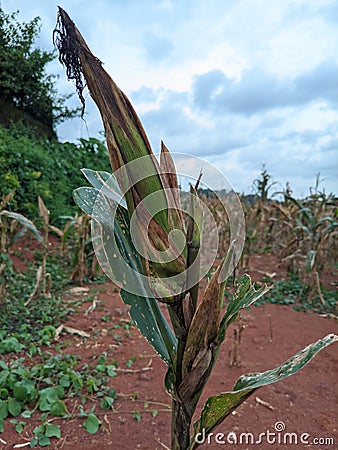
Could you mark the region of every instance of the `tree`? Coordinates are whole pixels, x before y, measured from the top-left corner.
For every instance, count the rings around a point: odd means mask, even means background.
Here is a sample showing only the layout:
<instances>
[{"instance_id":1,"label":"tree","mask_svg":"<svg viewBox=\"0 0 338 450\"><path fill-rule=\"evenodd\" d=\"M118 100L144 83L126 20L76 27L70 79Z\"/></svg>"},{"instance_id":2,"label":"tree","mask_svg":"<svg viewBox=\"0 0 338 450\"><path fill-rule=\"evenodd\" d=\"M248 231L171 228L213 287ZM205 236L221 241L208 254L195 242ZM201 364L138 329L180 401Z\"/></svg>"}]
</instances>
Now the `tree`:
<instances>
[{"instance_id":1,"label":"tree","mask_svg":"<svg viewBox=\"0 0 338 450\"><path fill-rule=\"evenodd\" d=\"M71 110L64 105L69 96L58 96L55 87L55 75L46 74L46 65L55 58L55 53L32 47L40 29L40 18L37 17L26 23L19 23L17 19L18 11L7 15L0 6L0 100L15 107L46 126L54 133L56 124L75 116L78 110Z\"/></svg>"}]
</instances>

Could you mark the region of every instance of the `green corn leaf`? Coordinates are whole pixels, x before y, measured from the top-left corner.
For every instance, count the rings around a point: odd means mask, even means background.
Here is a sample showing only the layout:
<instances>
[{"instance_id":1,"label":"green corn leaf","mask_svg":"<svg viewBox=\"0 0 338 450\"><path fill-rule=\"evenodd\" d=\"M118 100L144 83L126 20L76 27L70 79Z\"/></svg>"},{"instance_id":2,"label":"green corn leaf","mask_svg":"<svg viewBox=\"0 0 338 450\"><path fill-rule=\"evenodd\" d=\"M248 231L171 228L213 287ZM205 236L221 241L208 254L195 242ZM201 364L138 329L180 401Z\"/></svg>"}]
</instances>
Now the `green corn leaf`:
<instances>
[{"instance_id":1,"label":"green corn leaf","mask_svg":"<svg viewBox=\"0 0 338 450\"><path fill-rule=\"evenodd\" d=\"M310 273L314 265L316 254L317 252L313 250L311 250L307 253L306 258L305 268L307 273Z\"/></svg>"},{"instance_id":2,"label":"green corn leaf","mask_svg":"<svg viewBox=\"0 0 338 450\"><path fill-rule=\"evenodd\" d=\"M313 237L313 234L312 229L307 226L303 225L301 221L299 220L297 220L298 225L299 224L294 230L301 230L311 238Z\"/></svg>"},{"instance_id":3,"label":"green corn leaf","mask_svg":"<svg viewBox=\"0 0 338 450\"><path fill-rule=\"evenodd\" d=\"M194 423L194 434L191 440L190 450L192 450L198 447L198 438L203 431L207 434L223 421L230 413L250 396L257 389L263 386L271 384L284 379L296 373L300 370L320 351L329 345L338 341L338 335L330 334L316 342L309 345L278 367L274 369L261 373L242 375L237 381L232 391L219 394L211 397L206 401L199 420Z\"/></svg>"},{"instance_id":4,"label":"green corn leaf","mask_svg":"<svg viewBox=\"0 0 338 450\"><path fill-rule=\"evenodd\" d=\"M101 171L95 171L87 168L83 168L82 172L87 179L92 185L95 188L100 191L105 195L111 198L117 202L122 204L122 206L126 207L126 203L124 199L122 199L122 194L119 186L115 176L107 172Z\"/></svg>"},{"instance_id":5,"label":"green corn leaf","mask_svg":"<svg viewBox=\"0 0 338 450\"><path fill-rule=\"evenodd\" d=\"M81 169L81 171L83 174L92 185L94 187L98 189L99 190L104 186L105 186L107 182L111 177L112 176L110 173L103 171L96 171L91 169L85 168ZM120 190L117 183L117 187L118 191Z\"/></svg>"},{"instance_id":6,"label":"green corn leaf","mask_svg":"<svg viewBox=\"0 0 338 450\"><path fill-rule=\"evenodd\" d=\"M143 271L140 259L133 245L129 230L129 218L125 209L117 205L112 198L108 198L96 189L83 187L74 190L74 199L80 207L100 224L101 230L100 238L101 242L97 243L103 248L100 261L101 265L111 279L117 280L122 286L128 276L127 284L139 285L145 291L142 297L121 289L121 296L124 302L130 306L130 315L143 335L167 364L173 361L176 353L177 341L167 321L161 311L156 300L150 296L139 275ZM124 261L114 258L116 251L110 236L114 235L120 253ZM122 263L128 264L135 271L129 271L127 276Z\"/></svg>"},{"instance_id":7,"label":"green corn leaf","mask_svg":"<svg viewBox=\"0 0 338 450\"><path fill-rule=\"evenodd\" d=\"M326 216L322 218L316 223L316 228L322 224L326 222L328 222L336 226L338 225L338 223L333 217L329 216Z\"/></svg>"},{"instance_id":8,"label":"green corn leaf","mask_svg":"<svg viewBox=\"0 0 338 450\"><path fill-rule=\"evenodd\" d=\"M168 365L172 364L176 354L177 340L162 313L155 298L148 298L137 296L121 289L121 296L124 302L125 303L131 306L129 313L132 318L135 322L139 330L159 355L166 363Z\"/></svg>"},{"instance_id":9,"label":"green corn leaf","mask_svg":"<svg viewBox=\"0 0 338 450\"><path fill-rule=\"evenodd\" d=\"M132 243L129 231L129 220L127 211L111 199L107 197L95 188L85 187L76 189L73 193L74 198L79 207L99 224L96 235L96 248L100 248L100 262L101 266L109 277L121 285L126 281L126 276L128 275L127 284L141 283L137 276L142 269L139 263L139 257ZM136 270L126 272L125 263ZM117 250L116 245L123 259L117 260ZM113 242L112 235L115 239L116 243ZM135 260L137 263L135 267Z\"/></svg>"},{"instance_id":10,"label":"green corn leaf","mask_svg":"<svg viewBox=\"0 0 338 450\"><path fill-rule=\"evenodd\" d=\"M98 204L99 201L106 203L106 199L110 197L106 197L107 189L104 189L104 195L100 190L96 188L88 187L81 187L73 190L73 196L74 200L79 207L87 214L94 218L97 218L92 215L96 213L98 214L102 212L103 207ZM112 202L115 202L116 211L120 211L121 209L125 209L125 203L123 199L120 204L119 202L121 198L118 193L110 190L109 193Z\"/></svg>"},{"instance_id":11,"label":"green corn leaf","mask_svg":"<svg viewBox=\"0 0 338 450\"><path fill-rule=\"evenodd\" d=\"M219 280L222 284L226 282L226 281L230 275L234 270L234 264L235 254L236 246L235 248L236 240L233 240L230 245L226 256L223 261L221 270L220 271Z\"/></svg>"},{"instance_id":12,"label":"green corn leaf","mask_svg":"<svg viewBox=\"0 0 338 450\"><path fill-rule=\"evenodd\" d=\"M224 339L226 330L231 323L236 319L238 313L241 309L249 307L251 305L268 291L271 288L264 285L257 290L253 287L250 275L245 274L240 277L237 283L236 289L232 299L229 303L225 314L221 322L219 331L218 338L219 343L222 343Z\"/></svg>"},{"instance_id":13,"label":"green corn leaf","mask_svg":"<svg viewBox=\"0 0 338 450\"><path fill-rule=\"evenodd\" d=\"M73 190L73 197L76 204L87 214L93 218L93 213L95 206L95 204L99 194L99 190L94 188L88 187L81 187Z\"/></svg>"},{"instance_id":14,"label":"green corn leaf","mask_svg":"<svg viewBox=\"0 0 338 450\"><path fill-rule=\"evenodd\" d=\"M164 383L167 391L173 398L176 394L177 396L176 383L176 378L174 370L173 365L172 365L168 367L167 374L166 372Z\"/></svg>"},{"instance_id":15,"label":"green corn leaf","mask_svg":"<svg viewBox=\"0 0 338 450\"><path fill-rule=\"evenodd\" d=\"M322 230L323 235L326 231L331 231L338 227L338 223L333 217L327 216L318 221L316 224L315 228L317 229L319 227L323 224L327 222L328 222L328 225L324 228Z\"/></svg>"},{"instance_id":16,"label":"green corn leaf","mask_svg":"<svg viewBox=\"0 0 338 450\"><path fill-rule=\"evenodd\" d=\"M299 209L303 208L303 205L298 200L291 196L285 193L284 196L285 194L285 199L288 200L296 205Z\"/></svg>"},{"instance_id":17,"label":"green corn leaf","mask_svg":"<svg viewBox=\"0 0 338 450\"><path fill-rule=\"evenodd\" d=\"M123 301L130 306L130 315L143 335L165 362L169 365L174 359L176 354L177 340L159 307L158 302L153 298L144 289L144 296L139 296L122 289L120 294ZM136 283L142 288L142 280L139 279L139 273L142 273L142 267L137 254L131 245L126 236L120 228L116 233L121 252L129 263L135 270L134 275L135 279L134 283ZM112 267L112 264L118 265L109 251L111 239L107 239L104 243L109 266ZM119 224L115 221L115 228L119 228ZM121 275L123 280L123 272Z\"/></svg>"},{"instance_id":18,"label":"green corn leaf","mask_svg":"<svg viewBox=\"0 0 338 450\"><path fill-rule=\"evenodd\" d=\"M303 207L296 213L304 219L309 227L313 228L315 224L313 213L310 208L306 207Z\"/></svg>"},{"instance_id":19,"label":"green corn leaf","mask_svg":"<svg viewBox=\"0 0 338 450\"><path fill-rule=\"evenodd\" d=\"M299 209L297 212L297 214L301 214L308 224L311 224L313 221L312 213L310 209L309 208L305 208L302 203L298 200L289 195L285 195L285 199L288 200L296 205Z\"/></svg>"},{"instance_id":20,"label":"green corn leaf","mask_svg":"<svg viewBox=\"0 0 338 450\"><path fill-rule=\"evenodd\" d=\"M30 220L24 216L22 214L10 211L4 210L0 212L0 216L2 215L17 221L18 222L27 229L32 232L38 241L42 243L43 241L42 235L40 233L31 220Z\"/></svg>"}]
</instances>

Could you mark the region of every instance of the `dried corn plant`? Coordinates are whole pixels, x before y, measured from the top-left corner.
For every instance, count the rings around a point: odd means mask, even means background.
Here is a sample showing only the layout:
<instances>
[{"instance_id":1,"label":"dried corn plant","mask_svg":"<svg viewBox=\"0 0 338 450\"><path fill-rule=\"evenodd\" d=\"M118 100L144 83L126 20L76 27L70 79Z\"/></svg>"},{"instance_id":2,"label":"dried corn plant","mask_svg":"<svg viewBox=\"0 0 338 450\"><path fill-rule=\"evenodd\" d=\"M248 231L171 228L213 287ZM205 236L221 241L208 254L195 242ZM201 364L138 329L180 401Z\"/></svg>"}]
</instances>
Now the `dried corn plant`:
<instances>
[{"instance_id":1,"label":"dried corn plant","mask_svg":"<svg viewBox=\"0 0 338 450\"><path fill-rule=\"evenodd\" d=\"M282 256L282 260L294 263L296 267L299 278L310 287L309 301L316 291L324 307L326 306L321 292L320 283L320 275L323 270L329 271L335 264L337 241L338 220L337 219L337 199L332 195L326 196L325 192L313 194L303 200L298 200L286 193L284 194L286 207L284 206L283 211L289 211L284 214L288 217L286 222L289 229L288 239L284 247L288 254Z\"/></svg>"},{"instance_id":2,"label":"dried corn plant","mask_svg":"<svg viewBox=\"0 0 338 450\"><path fill-rule=\"evenodd\" d=\"M337 210L337 198L332 194L328 195L317 190L306 198L299 200L292 196L289 186L284 192L279 192L285 197L283 201L268 199L263 201L261 197L250 197L244 196L242 201L245 214L247 229L243 260L244 260L244 267L249 267L250 256L255 253L271 252L277 256L280 263L286 267L286 272L296 274L305 284L312 284L314 272L320 274L324 270L328 272L334 268L336 260L338 219Z\"/></svg>"},{"instance_id":3,"label":"dried corn plant","mask_svg":"<svg viewBox=\"0 0 338 450\"><path fill-rule=\"evenodd\" d=\"M279 367L266 372L241 376L232 390L209 398L204 404L200 418L192 425L192 419L201 395L217 358L228 327L236 318L240 310L249 306L267 291L266 285L255 291L249 276L245 275L238 280L234 294L224 313L221 308L226 278L231 272L236 246L234 242L229 246L228 254L218 266L199 299L199 256L203 219L202 205L197 193L199 183L190 187L190 213L188 219L182 213L174 163L166 147L162 144L160 162L155 158L141 123L128 99L104 70L101 63L91 52L79 31L65 11L60 8L57 27L54 33L54 41L59 51L59 59L66 67L68 78L75 80L78 93L84 105L83 88L87 86L100 111L105 129L113 175L86 169L82 171L93 186L76 189L74 196L79 206L94 219L94 243L100 251L100 262L105 271L110 271L120 283L122 300L130 307L130 314L139 329L167 366L165 386L172 399L171 446L173 450L195 449L199 444L196 438L201 432L209 433L258 388L282 379L298 371L320 350L338 339L333 333L307 347ZM159 304L168 309L170 321L165 318Z\"/></svg>"},{"instance_id":4,"label":"dried corn plant","mask_svg":"<svg viewBox=\"0 0 338 450\"><path fill-rule=\"evenodd\" d=\"M85 278L93 279L99 274L98 262L92 247L92 242L90 234L91 226L91 220L90 216L84 213L85 214L76 214L73 216L60 216L59 220L65 220L66 222L63 228L50 225L50 230L60 238L59 256L72 255L71 263L72 271L70 277L71 281L77 281L82 285Z\"/></svg>"},{"instance_id":5,"label":"dried corn plant","mask_svg":"<svg viewBox=\"0 0 338 450\"><path fill-rule=\"evenodd\" d=\"M20 213L13 212L5 209L15 194L13 190L11 193L3 197L0 203L0 306L5 304L6 290L6 285L10 280L13 273L13 267L10 250L14 243L28 231L42 244L43 242L43 237L32 221Z\"/></svg>"}]
</instances>

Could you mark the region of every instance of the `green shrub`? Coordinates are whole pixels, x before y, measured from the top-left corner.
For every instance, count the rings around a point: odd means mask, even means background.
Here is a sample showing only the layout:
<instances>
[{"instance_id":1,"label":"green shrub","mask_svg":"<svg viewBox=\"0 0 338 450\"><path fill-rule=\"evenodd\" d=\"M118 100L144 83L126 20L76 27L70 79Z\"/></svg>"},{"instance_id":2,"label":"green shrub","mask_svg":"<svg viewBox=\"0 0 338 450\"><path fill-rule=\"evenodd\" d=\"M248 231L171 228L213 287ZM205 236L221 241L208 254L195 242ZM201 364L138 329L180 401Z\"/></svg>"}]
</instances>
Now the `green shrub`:
<instances>
[{"instance_id":1,"label":"green shrub","mask_svg":"<svg viewBox=\"0 0 338 450\"><path fill-rule=\"evenodd\" d=\"M61 215L70 215L75 213L78 209L73 201L72 192L82 181L80 169L89 165L98 170L109 170L109 161L104 144L96 138L80 139L78 144L67 142L61 143L54 139L38 138L33 129L17 124L8 129L0 125L0 197L7 194L15 189L16 193L9 206L13 210L19 211L30 218L38 217L38 209L37 196L41 197L50 211L53 222Z\"/></svg>"}]
</instances>

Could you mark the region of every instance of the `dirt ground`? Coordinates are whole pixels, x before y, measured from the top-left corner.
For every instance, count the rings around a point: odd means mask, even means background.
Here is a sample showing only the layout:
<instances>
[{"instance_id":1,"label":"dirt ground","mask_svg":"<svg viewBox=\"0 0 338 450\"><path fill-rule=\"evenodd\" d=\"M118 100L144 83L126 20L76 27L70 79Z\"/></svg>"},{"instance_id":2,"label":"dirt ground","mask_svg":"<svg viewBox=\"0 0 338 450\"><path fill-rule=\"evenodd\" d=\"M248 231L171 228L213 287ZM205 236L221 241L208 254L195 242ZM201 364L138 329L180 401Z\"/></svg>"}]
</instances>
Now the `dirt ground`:
<instances>
[{"instance_id":1,"label":"dirt ground","mask_svg":"<svg viewBox=\"0 0 338 450\"><path fill-rule=\"evenodd\" d=\"M75 450L122 449L160 450L170 447L170 398L162 385L166 368L134 326L129 330L113 325L129 323L128 311L111 283L87 287L96 292L94 306L92 301L82 303L77 312L70 316L67 325L89 333L89 339L63 333L59 339L66 344L65 352L79 354L82 363L92 363L103 351L119 362L116 377L111 378L111 386L115 388L117 395L113 411L102 411L98 404L95 411L103 425L98 433L91 435L82 428L83 419L77 418L65 420L57 418L52 422L61 425L61 440L52 439L51 449ZM233 448L238 449L329 449L338 448L336 388L338 345L333 345L324 350L299 373L281 382L259 389L228 418L215 431L200 448L209 449ZM208 396L232 389L237 378L244 373L264 371L277 366L305 346L332 332L337 332L337 322L311 313L296 312L289 306L268 304L243 311L241 315L242 333L239 353L241 368L229 367L229 354L234 342L233 334L238 322L230 328L222 348L219 358L200 403L197 414ZM27 443L32 437L28 429L21 435L16 433L12 424L7 419L5 431L0 436L7 444L0 447L4 450L12 449L13 445ZM77 410L73 399L65 401L69 410ZM74 291L65 295L65 299L84 294L81 290L77 295ZM282 441L288 437L285 433L293 433L293 443ZM335 438L335 444L324 443L325 438ZM243 433L252 433L254 443L247 434L248 443ZM259 270L261 261L256 260L253 265ZM125 364L130 358L135 362L129 367ZM109 322L101 319L109 314ZM259 271L251 274L259 278ZM265 270L267 261L264 257ZM276 429L285 430L277 433Z\"/></svg>"}]
</instances>

